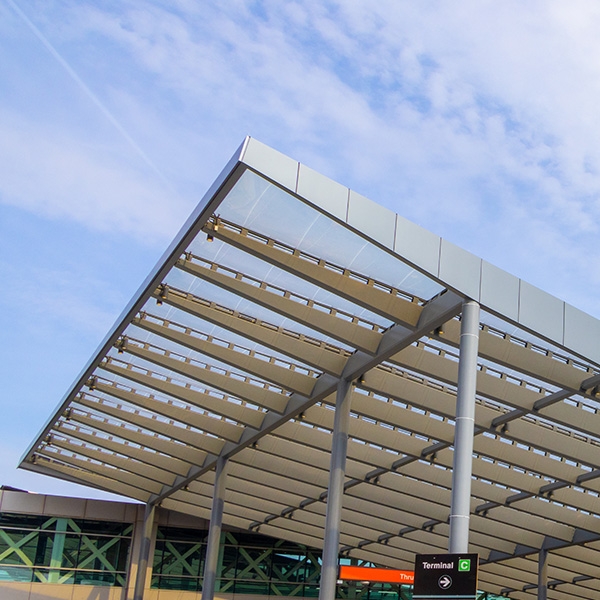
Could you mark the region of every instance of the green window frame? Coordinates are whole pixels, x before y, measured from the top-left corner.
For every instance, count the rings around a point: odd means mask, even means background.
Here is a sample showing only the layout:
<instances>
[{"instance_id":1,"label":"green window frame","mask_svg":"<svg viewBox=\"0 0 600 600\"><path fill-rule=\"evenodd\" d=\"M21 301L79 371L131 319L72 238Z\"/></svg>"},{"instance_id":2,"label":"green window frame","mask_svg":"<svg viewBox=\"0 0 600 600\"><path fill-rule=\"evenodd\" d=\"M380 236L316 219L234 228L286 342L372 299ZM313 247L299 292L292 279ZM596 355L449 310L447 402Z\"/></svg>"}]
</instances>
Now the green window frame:
<instances>
[{"instance_id":1,"label":"green window frame","mask_svg":"<svg viewBox=\"0 0 600 600\"><path fill-rule=\"evenodd\" d=\"M125 584L133 527L132 523L120 523L56 517L24 515L9 513L0 513L0 581L12 581L123 587Z\"/></svg>"}]
</instances>

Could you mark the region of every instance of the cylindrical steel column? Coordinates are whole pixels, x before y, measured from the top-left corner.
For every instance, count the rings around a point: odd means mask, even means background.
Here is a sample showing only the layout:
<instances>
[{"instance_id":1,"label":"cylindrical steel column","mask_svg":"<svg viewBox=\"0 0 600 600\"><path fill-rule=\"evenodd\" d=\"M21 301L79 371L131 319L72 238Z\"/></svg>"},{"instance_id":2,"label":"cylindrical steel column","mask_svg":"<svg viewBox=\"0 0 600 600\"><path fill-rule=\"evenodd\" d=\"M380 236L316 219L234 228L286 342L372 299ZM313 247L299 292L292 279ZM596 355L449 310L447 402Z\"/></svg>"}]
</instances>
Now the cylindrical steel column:
<instances>
[{"instance_id":1,"label":"cylindrical steel column","mask_svg":"<svg viewBox=\"0 0 600 600\"><path fill-rule=\"evenodd\" d=\"M540 549L538 557L538 600L547 600L547 585L548 555L548 551L545 549Z\"/></svg>"},{"instance_id":2,"label":"cylindrical steel column","mask_svg":"<svg viewBox=\"0 0 600 600\"><path fill-rule=\"evenodd\" d=\"M461 323L456 412L450 521L449 553L468 553L473 443L479 331L479 304L471 299L463 303Z\"/></svg>"},{"instance_id":3,"label":"cylindrical steel column","mask_svg":"<svg viewBox=\"0 0 600 600\"><path fill-rule=\"evenodd\" d=\"M203 577L202 594L202 600L213 600L215 592L222 524L227 475L227 459L220 457L217 461L214 486L207 546L207 552Z\"/></svg>"},{"instance_id":4,"label":"cylindrical steel column","mask_svg":"<svg viewBox=\"0 0 600 600\"><path fill-rule=\"evenodd\" d=\"M134 600L143 600L147 572L149 561L149 555L152 544L152 535L156 508L154 504L147 504L145 510L143 525L143 536L140 548L140 553L138 563L134 591Z\"/></svg>"},{"instance_id":5,"label":"cylindrical steel column","mask_svg":"<svg viewBox=\"0 0 600 600\"><path fill-rule=\"evenodd\" d=\"M337 391L331 454L329 483L326 512L324 546L323 553L320 586L319 600L334 600L338 573L338 561L341 515L343 498L348 435L349 430L352 383L341 379L338 385Z\"/></svg>"}]
</instances>

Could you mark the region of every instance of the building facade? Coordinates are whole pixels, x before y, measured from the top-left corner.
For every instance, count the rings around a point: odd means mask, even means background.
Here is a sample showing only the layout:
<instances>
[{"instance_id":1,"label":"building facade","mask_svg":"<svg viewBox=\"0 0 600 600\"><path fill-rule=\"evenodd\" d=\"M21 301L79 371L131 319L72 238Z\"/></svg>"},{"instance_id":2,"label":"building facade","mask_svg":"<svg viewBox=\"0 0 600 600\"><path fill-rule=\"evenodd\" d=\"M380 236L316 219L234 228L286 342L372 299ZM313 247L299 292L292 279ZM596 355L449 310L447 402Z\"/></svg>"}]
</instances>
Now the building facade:
<instances>
[{"instance_id":1,"label":"building facade","mask_svg":"<svg viewBox=\"0 0 600 600\"><path fill-rule=\"evenodd\" d=\"M52 496L5 489L0 491L0 597L5 600L129 600L133 595L143 518L143 506L138 504ZM230 529L222 532L216 596L225 600L236 600L275 597L318 598L322 555L321 550L258 534ZM148 570L144 597L153 600L196 600L201 598L208 532L208 524L205 520L162 509L159 514L152 538L152 565ZM342 599L365 600L411 600L411 586L346 582L338 586L338 597ZM481 600L495 597L482 593Z\"/></svg>"}]
</instances>

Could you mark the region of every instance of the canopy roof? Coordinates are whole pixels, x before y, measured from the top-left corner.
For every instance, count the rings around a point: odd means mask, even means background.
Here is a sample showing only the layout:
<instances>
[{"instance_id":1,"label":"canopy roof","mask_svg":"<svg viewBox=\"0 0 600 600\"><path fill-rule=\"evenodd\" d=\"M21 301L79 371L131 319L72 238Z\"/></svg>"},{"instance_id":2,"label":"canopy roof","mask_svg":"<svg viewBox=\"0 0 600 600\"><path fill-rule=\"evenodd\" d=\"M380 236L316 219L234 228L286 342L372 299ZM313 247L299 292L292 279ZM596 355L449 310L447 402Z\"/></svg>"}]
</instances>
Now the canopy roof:
<instances>
[{"instance_id":1,"label":"canopy roof","mask_svg":"<svg viewBox=\"0 0 600 600\"><path fill-rule=\"evenodd\" d=\"M600 552L600 419L596 397L600 380L600 322L589 316L248 137L221 174L22 459L21 467L209 519L216 460L223 455L230 461L223 523L322 548L336 385L341 378L355 378L341 537L343 554L397 568L411 568L415 554L447 551L460 319L463 299L478 300L481 314L469 551L480 553L480 589L517 598L536 598L539 549L550 549L548 598L599 598Z\"/></svg>"}]
</instances>

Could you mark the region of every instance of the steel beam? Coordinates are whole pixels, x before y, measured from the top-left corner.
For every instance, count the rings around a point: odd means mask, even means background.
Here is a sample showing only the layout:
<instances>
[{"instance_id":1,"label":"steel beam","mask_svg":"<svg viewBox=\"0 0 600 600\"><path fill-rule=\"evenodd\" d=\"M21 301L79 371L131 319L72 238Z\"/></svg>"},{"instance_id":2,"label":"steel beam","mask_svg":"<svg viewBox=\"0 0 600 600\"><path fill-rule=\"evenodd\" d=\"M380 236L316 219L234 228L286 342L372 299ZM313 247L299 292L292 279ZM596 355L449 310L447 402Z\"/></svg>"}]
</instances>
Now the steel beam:
<instances>
[{"instance_id":1,"label":"steel beam","mask_svg":"<svg viewBox=\"0 0 600 600\"><path fill-rule=\"evenodd\" d=\"M547 600L548 574L548 550L543 548L539 550L538 559L538 600Z\"/></svg>"},{"instance_id":2,"label":"steel beam","mask_svg":"<svg viewBox=\"0 0 600 600\"><path fill-rule=\"evenodd\" d=\"M336 376L341 374L348 352L330 342L301 334L236 310L170 286L166 287L163 302L201 319L214 324L236 334L291 357L299 361ZM134 324L143 328L149 320L166 323L165 319L149 313L142 313L133 320ZM169 321L169 327L175 324Z\"/></svg>"},{"instance_id":3,"label":"steel beam","mask_svg":"<svg viewBox=\"0 0 600 600\"><path fill-rule=\"evenodd\" d=\"M225 458L221 457L217 461L214 485L207 547L202 589L202 600L213 600L215 591L218 565L219 550L221 535L224 505L227 477L227 471L228 463Z\"/></svg>"},{"instance_id":4,"label":"steel beam","mask_svg":"<svg viewBox=\"0 0 600 600\"><path fill-rule=\"evenodd\" d=\"M471 486L475 408L479 322L479 305L474 301L464 301L461 322L461 333L456 412L456 429L455 434L451 509L449 520L450 525L449 546L449 553L468 553Z\"/></svg>"},{"instance_id":5,"label":"steel beam","mask_svg":"<svg viewBox=\"0 0 600 600\"><path fill-rule=\"evenodd\" d=\"M152 537L156 508L154 504L147 504L145 511L143 523L142 538L139 557L138 561L133 600L143 600L147 573L148 568L150 551L152 546Z\"/></svg>"},{"instance_id":6,"label":"steel beam","mask_svg":"<svg viewBox=\"0 0 600 600\"><path fill-rule=\"evenodd\" d=\"M252 444L258 442L261 438L335 392L341 379L348 381L359 377L367 371L455 316L460 312L462 301L454 292L447 291L438 295L424 307L416 330L412 331L400 325L392 327L382 336L378 351L374 356L358 351L350 357L340 379L324 373L316 379L312 392L308 397L295 393L288 397L286 409L280 414L271 412L267 414L261 426L255 429L247 427L237 443L229 442L224 445L218 455L208 455L201 465L191 467L187 476L177 478L173 485L164 487L161 493L152 497L152 502L157 503L185 486L213 468L219 456L231 457Z\"/></svg>"},{"instance_id":7,"label":"steel beam","mask_svg":"<svg viewBox=\"0 0 600 600\"><path fill-rule=\"evenodd\" d=\"M339 311L307 298L296 295L292 296L289 292L214 263L205 266L188 258L178 260L176 265L179 269L266 308L341 342L368 352L374 353L382 335L378 328L368 328L369 323L363 320L361 325L346 312L346 318L338 317Z\"/></svg>"},{"instance_id":8,"label":"steel beam","mask_svg":"<svg viewBox=\"0 0 600 600\"><path fill-rule=\"evenodd\" d=\"M345 470L350 419L350 410L352 391L352 383L342 379L337 386L336 401L332 443L329 481L325 522L324 544L319 596L319 600L334 600L336 595L341 517L344 491Z\"/></svg>"}]
</instances>

